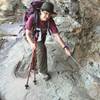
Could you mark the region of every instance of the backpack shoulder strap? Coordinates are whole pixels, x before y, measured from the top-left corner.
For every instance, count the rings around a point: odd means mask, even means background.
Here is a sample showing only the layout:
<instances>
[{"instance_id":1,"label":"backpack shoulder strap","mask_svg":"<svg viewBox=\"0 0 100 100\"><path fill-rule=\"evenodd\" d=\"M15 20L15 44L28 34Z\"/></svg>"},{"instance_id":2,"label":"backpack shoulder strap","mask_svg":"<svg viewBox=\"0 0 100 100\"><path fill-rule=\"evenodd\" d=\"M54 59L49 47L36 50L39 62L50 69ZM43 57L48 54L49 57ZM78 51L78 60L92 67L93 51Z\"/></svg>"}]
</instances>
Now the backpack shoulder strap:
<instances>
[{"instance_id":1,"label":"backpack shoulder strap","mask_svg":"<svg viewBox=\"0 0 100 100\"><path fill-rule=\"evenodd\" d=\"M47 30L49 33L49 35L51 35L50 26L49 20L47 23Z\"/></svg>"},{"instance_id":2,"label":"backpack shoulder strap","mask_svg":"<svg viewBox=\"0 0 100 100\"><path fill-rule=\"evenodd\" d=\"M37 28L39 24L39 12L37 10L35 13L35 22Z\"/></svg>"},{"instance_id":3,"label":"backpack shoulder strap","mask_svg":"<svg viewBox=\"0 0 100 100\"><path fill-rule=\"evenodd\" d=\"M34 18L33 27L34 28L33 31L32 35L34 36L36 33L37 32L39 31L35 29L38 28L39 22L39 12L37 10L35 13L34 11L33 18Z\"/></svg>"}]
</instances>

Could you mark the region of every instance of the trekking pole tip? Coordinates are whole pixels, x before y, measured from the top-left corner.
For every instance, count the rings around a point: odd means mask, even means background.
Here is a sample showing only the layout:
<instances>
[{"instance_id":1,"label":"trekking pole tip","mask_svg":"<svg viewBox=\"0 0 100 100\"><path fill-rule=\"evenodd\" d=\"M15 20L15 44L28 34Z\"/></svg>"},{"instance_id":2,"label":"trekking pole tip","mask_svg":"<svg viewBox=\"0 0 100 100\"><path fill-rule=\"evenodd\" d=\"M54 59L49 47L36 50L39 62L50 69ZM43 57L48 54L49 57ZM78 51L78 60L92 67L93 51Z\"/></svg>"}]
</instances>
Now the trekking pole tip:
<instances>
[{"instance_id":1,"label":"trekking pole tip","mask_svg":"<svg viewBox=\"0 0 100 100\"><path fill-rule=\"evenodd\" d=\"M27 83L25 86L25 89L28 89L29 87L29 85Z\"/></svg>"},{"instance_id":2,"label":"trekking pole tip","mask_svg":"<svg viewBox=\"0 0 100 100\"><path fill-rule=\"evenodd\" d=\"M36 84L37 86L37 81L36 80L33 81L35 86Z\"/></svg>"}]
</instances>

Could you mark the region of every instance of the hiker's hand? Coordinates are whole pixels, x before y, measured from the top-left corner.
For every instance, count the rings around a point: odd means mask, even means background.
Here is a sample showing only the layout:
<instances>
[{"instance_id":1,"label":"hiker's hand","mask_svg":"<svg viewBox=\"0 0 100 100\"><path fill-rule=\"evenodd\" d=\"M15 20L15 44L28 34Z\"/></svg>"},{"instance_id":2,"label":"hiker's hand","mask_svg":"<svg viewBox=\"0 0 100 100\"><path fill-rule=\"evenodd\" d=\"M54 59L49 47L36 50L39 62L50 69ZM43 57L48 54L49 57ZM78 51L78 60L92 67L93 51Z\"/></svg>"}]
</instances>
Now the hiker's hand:
<instances>
[{"instance_id":1,"label":"hiker's hand","mask_svg":"<svg viewBox=\"0 0 100 100\"><path fill-rule=\"evenodd\" d=\"M36 46L33 42L31 45L32 50L34 51L36 48Z\"/></svg>"},{"instance_id":2,"label":"hiker's hand","mask_svg":"<svg viewBox=\"0 0 100 100\"><path fill-rule=\"evenodd\" d=\"M64 49L66 54L69 56L71 56L71 54L70 49L68 45L65 45L63 49Z\"/></svg>"},{"instance_id":3,"label":"hiker's hand","mask_svg":"<svg viewBox=\"0 0 100 100\"><path fill-rule=\"evenodd\" d=\"M69 51L66 47L65 49L65 53L69 56L71 56L71 54L70 49Z\"/></svg>"}]
</instances>

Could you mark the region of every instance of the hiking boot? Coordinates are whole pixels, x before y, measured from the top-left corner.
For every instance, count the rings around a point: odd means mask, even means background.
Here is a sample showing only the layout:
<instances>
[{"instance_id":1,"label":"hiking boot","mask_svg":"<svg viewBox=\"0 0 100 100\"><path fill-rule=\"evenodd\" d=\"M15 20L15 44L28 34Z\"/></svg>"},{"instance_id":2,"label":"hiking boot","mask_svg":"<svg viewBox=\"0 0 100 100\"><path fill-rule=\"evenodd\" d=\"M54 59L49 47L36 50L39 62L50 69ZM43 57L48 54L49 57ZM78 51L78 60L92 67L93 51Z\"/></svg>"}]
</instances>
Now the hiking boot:
<instances>
[{"instance_id":1,"label":"hiking boot","mask_svg":"<svg viewBox=\"0 0 100 100\"><path fill-rule=\"evenodd\" d=\"M43 74L45 73L40 73L38 74L42 75L43 79L46 81L50 80L51 79L51 75L48 73Z\"/></svg>"},{"instance_id":2,"label":"hiking boot","mask_svg":"<svg viewBox=\"0 0 100 100\"><path fill-rule=\"evenodd\" d=\"M43 80L44 79L46 81L50 80L51 79L51 75L48 73L44 74Z\"/></svg>"}]
</instances>

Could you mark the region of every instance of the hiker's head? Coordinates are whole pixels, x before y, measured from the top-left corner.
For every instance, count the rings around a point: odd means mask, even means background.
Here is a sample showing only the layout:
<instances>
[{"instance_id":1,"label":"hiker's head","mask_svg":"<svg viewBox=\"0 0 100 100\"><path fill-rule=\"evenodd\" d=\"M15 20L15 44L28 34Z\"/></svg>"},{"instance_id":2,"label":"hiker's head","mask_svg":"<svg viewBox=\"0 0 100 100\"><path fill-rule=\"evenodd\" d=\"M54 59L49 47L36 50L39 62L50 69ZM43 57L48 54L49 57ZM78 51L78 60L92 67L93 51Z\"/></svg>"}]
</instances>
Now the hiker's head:
<instances>
[{"instance_id":1,"label":"hiker's head","mask_svg":"<svg viewBox=\"0 0 100 100\"><path fill-rule=\"evenodd\" d=\"M41 14L42 20L46 21L47 20L53 15L57 13L54 12L54 5L50 2L44 2L42 6L41 7Z\"/></svg>"}]
</instances>

